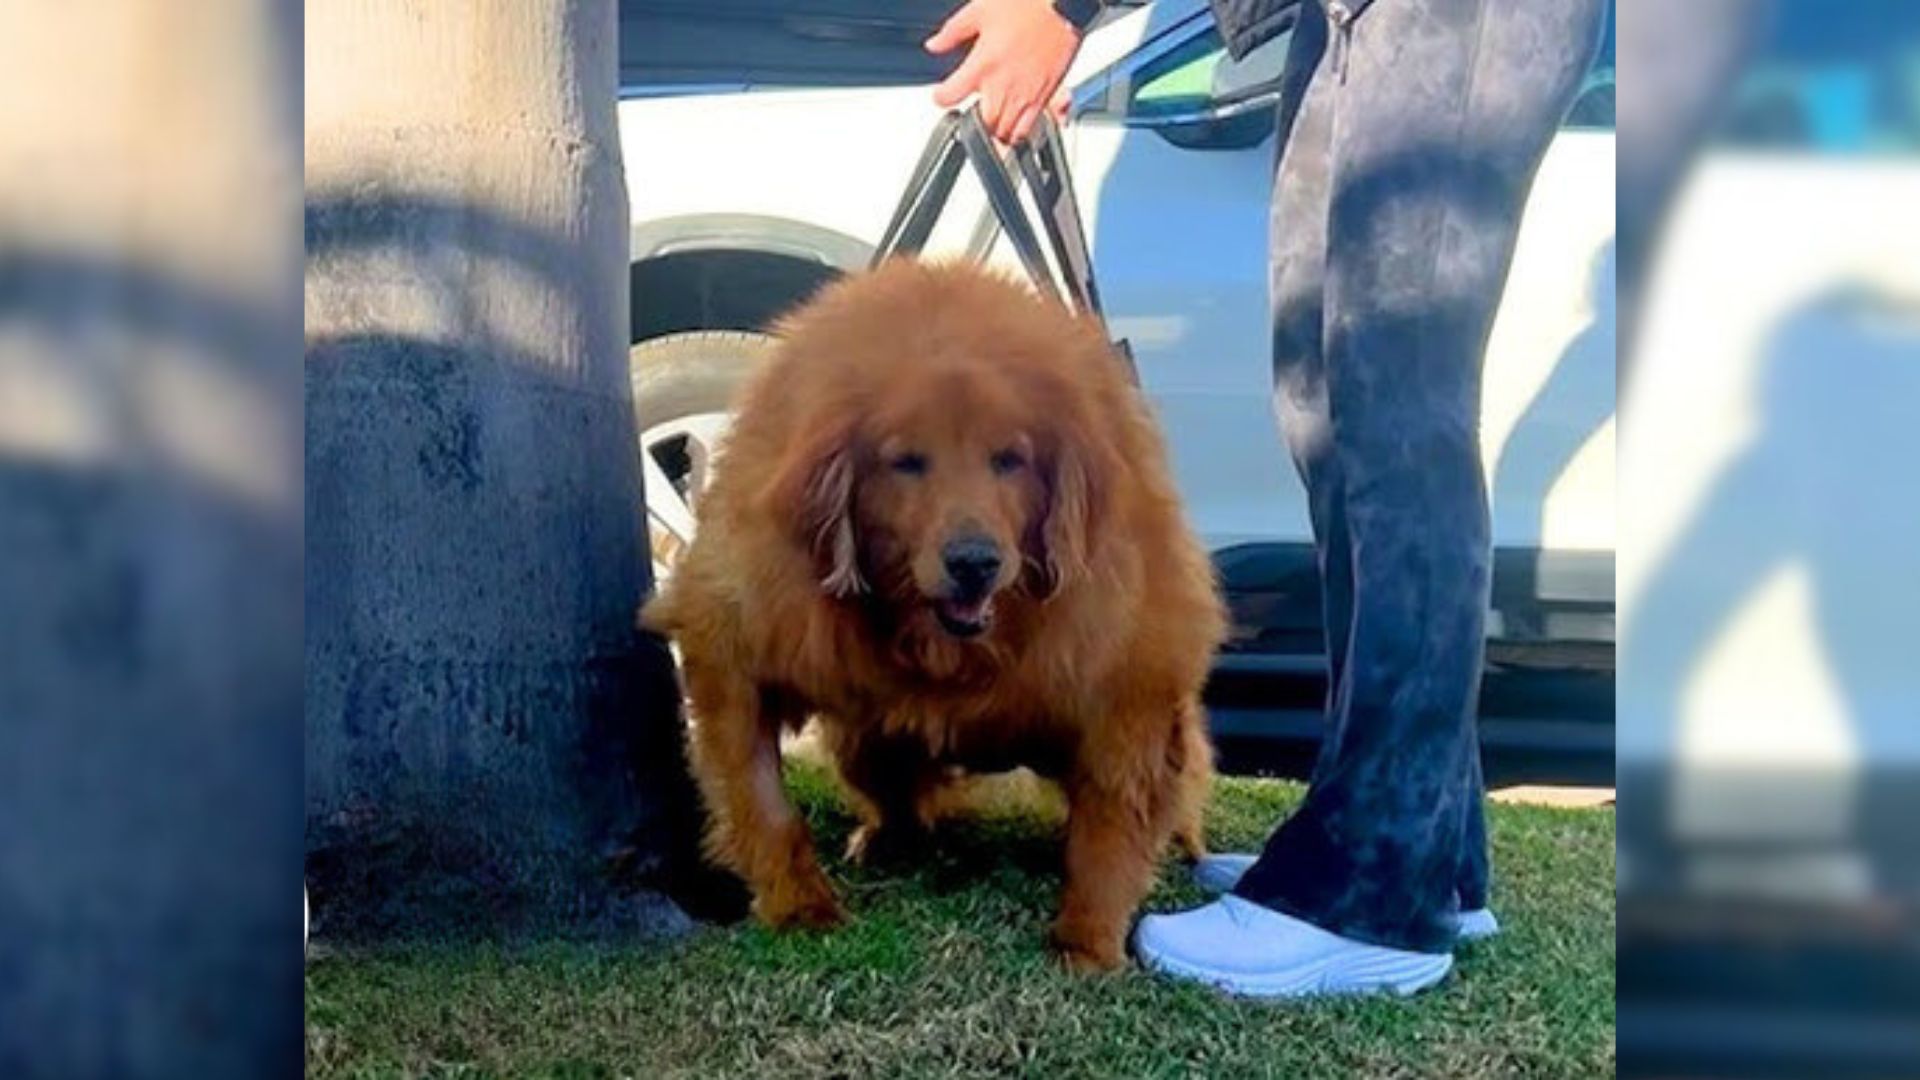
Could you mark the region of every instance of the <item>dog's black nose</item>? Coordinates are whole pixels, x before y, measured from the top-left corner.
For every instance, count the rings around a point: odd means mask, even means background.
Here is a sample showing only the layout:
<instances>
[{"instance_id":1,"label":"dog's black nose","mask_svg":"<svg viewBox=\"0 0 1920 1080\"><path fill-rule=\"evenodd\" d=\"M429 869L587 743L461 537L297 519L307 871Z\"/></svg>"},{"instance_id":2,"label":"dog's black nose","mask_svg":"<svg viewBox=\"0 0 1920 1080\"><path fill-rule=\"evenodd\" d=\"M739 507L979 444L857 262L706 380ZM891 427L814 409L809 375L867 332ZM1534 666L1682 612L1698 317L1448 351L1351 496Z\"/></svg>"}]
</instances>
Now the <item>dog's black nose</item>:
<instances>
[{"instance_id":1,"label":"dog's black nose","mask_svg":"<svg viewBox=\"0 0 1920 1080\"><path fill-rule=\"evenodd\" d=\"M1001 568L1002 560L998 547L990 540L983 537L967 537L950 541L942 551L946 573L961 594L969 596L980 596L991 588Z\"/></svg>"}]
</instances>

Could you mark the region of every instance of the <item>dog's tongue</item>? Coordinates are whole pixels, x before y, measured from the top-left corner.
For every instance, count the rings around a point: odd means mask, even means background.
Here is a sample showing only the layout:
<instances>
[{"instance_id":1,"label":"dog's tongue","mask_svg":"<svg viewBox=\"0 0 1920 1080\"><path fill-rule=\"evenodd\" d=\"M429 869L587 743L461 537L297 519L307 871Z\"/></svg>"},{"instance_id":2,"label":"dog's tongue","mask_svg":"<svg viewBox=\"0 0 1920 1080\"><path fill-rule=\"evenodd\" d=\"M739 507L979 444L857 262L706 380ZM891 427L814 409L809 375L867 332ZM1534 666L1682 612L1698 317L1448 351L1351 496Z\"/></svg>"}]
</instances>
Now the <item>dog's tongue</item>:
<instances>
[{"instance_id":1,"label":"dog's tongue","mask_svg":"<svg viewBox=\"0 0 1920 1080\"><path fill-rule=\"evenodd\" d=\"M942 623L948 631L958 636L968 637L984 632L991 617L991 596L977 600L965 601L950 599L941 601L936 609Z\"/></svg>"}]
</instances>

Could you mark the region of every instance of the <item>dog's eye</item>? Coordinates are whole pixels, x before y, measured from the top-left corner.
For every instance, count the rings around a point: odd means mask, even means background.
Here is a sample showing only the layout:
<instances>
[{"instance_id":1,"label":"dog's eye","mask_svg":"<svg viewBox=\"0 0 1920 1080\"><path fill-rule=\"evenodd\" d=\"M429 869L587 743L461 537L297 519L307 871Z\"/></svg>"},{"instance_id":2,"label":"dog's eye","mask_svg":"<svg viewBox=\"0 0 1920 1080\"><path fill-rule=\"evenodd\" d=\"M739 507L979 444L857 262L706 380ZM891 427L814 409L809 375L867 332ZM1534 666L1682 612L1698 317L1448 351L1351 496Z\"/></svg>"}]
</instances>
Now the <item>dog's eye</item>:
<instances>
[{"instance_id":1,"label":"dog's eye","mask_svg":"<svg viewBox=\"0 0 1920 1080\"><path fill-rule=\"evenodd\" d=\"M895 456L889 463L891 470L904 475L913 476L925 475L928 468L928 461L925 455L918 453L910 452Z\"/></svg>"},{"instance_id":2,"label":"dog's eye","mask_svg":"<svg viewBox=\"0 0 1920 1080\"><path fill-rule=\"evenodd\" d=\"M1015 450L1008 449L995 452L990 459L991 467L995 473L1003 475L1010 474L1023 468L1026 464L1026 460L1022 454Z\"/></svg>"}]
</instances>

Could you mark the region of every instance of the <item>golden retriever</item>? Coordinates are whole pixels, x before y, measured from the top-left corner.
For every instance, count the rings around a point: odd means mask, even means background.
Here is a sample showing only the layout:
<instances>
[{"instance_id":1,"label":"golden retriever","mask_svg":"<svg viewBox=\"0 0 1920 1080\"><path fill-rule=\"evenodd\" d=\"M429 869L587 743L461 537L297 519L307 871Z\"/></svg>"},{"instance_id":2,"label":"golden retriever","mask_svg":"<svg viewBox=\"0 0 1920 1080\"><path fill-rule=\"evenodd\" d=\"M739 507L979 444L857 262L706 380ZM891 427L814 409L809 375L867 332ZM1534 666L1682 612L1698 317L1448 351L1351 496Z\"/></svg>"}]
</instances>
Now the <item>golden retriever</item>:
<instances>
[{"instance_id":1,"label":"golden retriever","mask_svg":"<svg viewBox=\"0 0 1920 1080\"><path fill-rule=\"evenodd\" d=\"M1199 696L1226 622L1208 557L1183 520L1158 431L1098 326L1012 280L972 268L897 260L829 286L779 327L780 345L739 399L736 422L701 502L698 536L643 621L678 641L692 713L692 761L713 821L708 850L749 882L757 915L772 926L835 924L843 915L780 781L779 734L814 717L862 818L848 853L858 859L911 847L931 824L943 791L963 775L1027 767L1061 785L1068 805L1064 892L1051 939L1072 968L1105 969L1123 964L1125 934L1170 837L1197 857L1212 763Z\"/></svg>"}]
</instances>

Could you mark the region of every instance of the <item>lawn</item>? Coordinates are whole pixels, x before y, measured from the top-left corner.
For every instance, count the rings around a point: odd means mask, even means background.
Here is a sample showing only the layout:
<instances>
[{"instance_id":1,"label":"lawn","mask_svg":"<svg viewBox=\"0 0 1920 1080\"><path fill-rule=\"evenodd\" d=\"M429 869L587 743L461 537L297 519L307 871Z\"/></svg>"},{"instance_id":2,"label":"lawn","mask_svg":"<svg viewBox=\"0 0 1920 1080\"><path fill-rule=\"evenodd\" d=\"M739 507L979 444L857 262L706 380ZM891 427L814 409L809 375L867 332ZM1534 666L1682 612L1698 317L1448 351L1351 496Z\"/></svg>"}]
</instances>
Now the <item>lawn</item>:
<instances>
[{"instance_id":1,"label":"lawn","mask_svg":"<svg viewBox=\"0 0 1920 1080\"><path fill-rule=\"evenodd\" d=\"M1178 1076L1366 1077L1611 1076L1614 1070L1613 812L1513 806L1490 807L1502 937L1464 950L1447 983L1420 998L1277 1005L1242 1002L1133 971L1106 977L1071 977L1051 963L1042 945L1057 887L1058 808L1020 797L1001 797L983 818L949 827L917 871L859 872L836 858L852 822L831 781L816 765L797 764L788 774L856 921L829 935L774 935L754 925L708 929L667 944L524 943L508 946L417 942L322 952L308 963L306 1060L309 1076L779 1077L954 1076L1119 1077ZM1253 846L1301 795L1298 784L1229 778L1220 782L1209 818L1210 842L1220 850ZM1171 862L1148 906L1170 910L1199 899Z\"/></svg>"}]
</instances>

